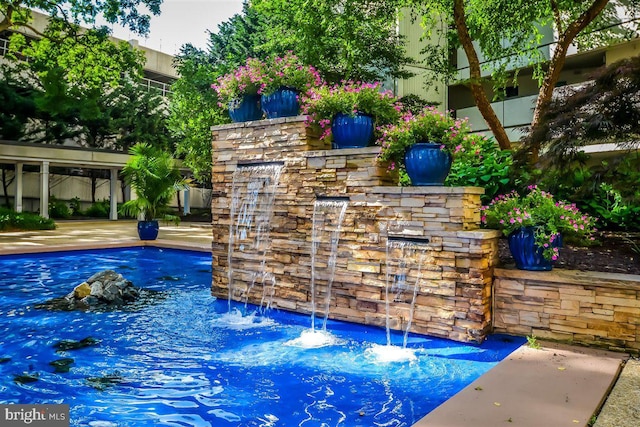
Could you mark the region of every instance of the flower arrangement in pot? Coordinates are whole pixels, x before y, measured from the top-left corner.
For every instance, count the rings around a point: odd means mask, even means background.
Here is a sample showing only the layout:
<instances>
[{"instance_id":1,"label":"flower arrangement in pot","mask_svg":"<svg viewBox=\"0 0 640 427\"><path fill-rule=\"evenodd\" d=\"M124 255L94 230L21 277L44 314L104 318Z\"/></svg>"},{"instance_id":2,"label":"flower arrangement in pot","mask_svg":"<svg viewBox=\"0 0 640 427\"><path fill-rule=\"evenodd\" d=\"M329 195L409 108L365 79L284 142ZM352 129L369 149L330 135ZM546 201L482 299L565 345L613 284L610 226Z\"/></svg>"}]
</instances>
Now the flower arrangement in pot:
<instances>
[{"instance_id":1,"label":"flower arrangement in pot","mask_svg":"<svg viewBox=\"0 0 640 427\"><path fill-rule=\"evenodd\" d=\"M488 206L483 206L481 220L486 227L500 230L508 237L510 250L518 268L525 270L543 270L547 271L552 269L552 262L558 259L561 242L564 237L571 237L577 239L593 239L592 235L596 230L594 226L595 219L580 212L576 206L563 201L556 201L553 195L540 189L536 185L528 186L529 193L522 196L515 191L495 197Z\"/></svg>"},{"instance_id":2,"label":"flower arrangement in pot","mask_svg":"<svg viewBox=\"0 0 640 427\"><path fill-rule=\"evenodd\" d=\"M371 144L380 127L395 122L399 119L401 106L390 91L381 91L380 83L368 83L345 81L338 85L318 87L309 91L303 102L303 113L308 115L307 125L320 127L322 140L333 139L333 148L358 148L365 147Z\"/></svg>"},{"instance_id":3,"label":"flower arrangement in pot","mask_svg":"<svg viewBox=\"0 0 640 427\"><path fill-rule=\"evenodd\" d=\"M383 148L378 157L378 162L387 163L389 172L399 172L399 180L401 184L421 185L442 185L448 174L452 163L452 154L459 150L470 129L466 120L457 120L446 114L440 112L430 106L415 114L408 112L398 122L382 128L382 134L376 143Z\"/></svg>"},{"instance_id":4,"label":"flower arrangement in pot","mask_svg":"<svg viewBox=\"0 0 640 427\"><path fill-rule=\"evenodd\" d=\"M295 116L299 114L300 108L299 95L315 87L320 87L324 83L319 73L314 67L303 64L298 57L288 52L284 57L277 56L268 58L264 65L264 72L261 84L258 91L261 95L261 107L267 118L271 118Z\"/></svg>"},{"instance_id":5,"label":"flower arrangement in pot","mask_svg":"<svg viewBox=\"0 0 640 427\"><path fill-rule=\"evenodd\" d=\"M141 240L153 240L157 238L159 228L157 219L160 218L167 221L179 222L179 217L166 213L168 206L177 191L188 188L188 181L183 178L172 157L169 153L145 143L139 143L130 148L131 157L127 162L122 171L123 181L134 190L137 197L124 203L120 209L123 214L133 216L140 216L141 218L138 222L138 233Z\"/></svg>"},{"instance_id":6,"label":"flower arrangement in pot","mask_svg":"<svg viewBox=\"0 0 640 427\"><path fill-rule=\"evenodd\" d=\"M237 122L260 120L263 115L260 104L260 95L265 79L265 64L257 58L248 58L245 65L238 68L232 72L218 78L216 83L211 86L218 94L220 108L227 108L232 121Z\"/></svg>"}]
</instances>

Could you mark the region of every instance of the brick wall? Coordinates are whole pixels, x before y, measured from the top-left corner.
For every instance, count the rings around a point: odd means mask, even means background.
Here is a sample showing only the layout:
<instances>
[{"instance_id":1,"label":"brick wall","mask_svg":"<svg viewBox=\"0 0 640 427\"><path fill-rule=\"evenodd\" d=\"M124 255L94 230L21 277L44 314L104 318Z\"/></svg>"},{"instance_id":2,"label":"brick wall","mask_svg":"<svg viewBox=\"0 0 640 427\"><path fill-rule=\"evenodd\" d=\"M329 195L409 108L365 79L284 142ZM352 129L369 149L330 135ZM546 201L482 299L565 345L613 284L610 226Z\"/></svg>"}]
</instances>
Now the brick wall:
<instances>
[{"instance_id":1,"label":"brick wall","mask_svg":"<svg viewBox=\"0 0 640 427\"><path fill-rule=\"evenodd\" d=\"M224 299L229 295L229 233L233 173L240 165L276 162L284 165L276 191L268 248L238 246L234 240L232 264L233 299L260 304L265 286L275 283L272 307L306 313L311 313L311 240L314 203L318 198L339 197L348 199L349 204L340 235L335 277L332 287L329 317L353 322L384 326L386 322L385 288L386 284L386 243L389 238L428 241L428 264L422 268L411 331L469 342L481 342L490 329L491 288L493 267L497 260L498 232L479 229L480 188L421 187L394 187L385 169L375 162L380 147L333 150L307 133L303 116L226 125L213 127L213 294ZM396 330L407 326L410 302L402 300L391 305L391 326ZM328 278L320 266L316 284L316 295L326 294ZM415 283L419 272L411 270L407 279ZM257 274L264 264L267 275Z\"/></svg>"},{"instance_id":2,"label":"brick wall","mask_svg":"<svg viewBox=\"0 0 640 427\"><path fill-rule=\"evenodd\" d=\"M533 272L514 270L496 269L494 286L495 298L494 323L495 331L521 335L534 335L541 338L565 341L587 345L638 353L640 349L640 339L638 326L640 322L640 276L632 275L577 271L556 269L549 272Z\"/></svg>"}]
</instances>

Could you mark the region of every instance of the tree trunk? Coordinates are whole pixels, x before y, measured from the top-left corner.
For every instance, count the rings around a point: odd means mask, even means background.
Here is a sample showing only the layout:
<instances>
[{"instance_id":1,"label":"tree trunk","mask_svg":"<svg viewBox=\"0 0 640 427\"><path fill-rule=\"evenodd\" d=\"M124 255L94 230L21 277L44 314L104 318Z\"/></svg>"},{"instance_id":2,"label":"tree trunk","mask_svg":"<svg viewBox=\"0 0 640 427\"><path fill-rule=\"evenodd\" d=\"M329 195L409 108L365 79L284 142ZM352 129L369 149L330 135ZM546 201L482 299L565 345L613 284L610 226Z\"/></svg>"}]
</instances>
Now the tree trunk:
<instances>
[{"instance_id":1,"label":"tree trunk","mask_svg":"<svg viewBox=\"0 0 640 427\"><path fill-rule=\"evenodd\" d=\"M466 22L464 7L464 0L454 0L454 20L457 32L462 46L469 61L470 75L470 81L469 85L476 104L485 121L493 133L501 149L505 150L511 148L511 144L503 125L495 113L481 83L481 68L479 59L468 30Z\"/></svg>"},{"instance_id":2,"label":"tree trunk","mask_svg":"<svg viewBox=\"0 0 640 427\"><path fill-rule=\"evenodd\" d=\"M550 62L537 98L531 125L531 133L537 127L551 100L554 89L558 81L566 60L567 51L577 35L603 11L609 0L596 0L577 20L570 23L565 31L560 35L552 58ZM535 163L539 160L540 142L536 141L530 146L530 162Z\"/></svg>"},{"instance_id":3,"label":"tree trunk","mask_svg":"<svg viewBox=\"0 0 640 427\"><path fill-rule=\"evenodd\" d=\"M8 190L8 188L15 178L15 173L13 178L9 180L7 176L7 170L5 166L1 166L2 172L2 180L3 190L5 202L4 204L6 208L10 209L11 205L9 201Z\"/></svg>"}]
</instances>

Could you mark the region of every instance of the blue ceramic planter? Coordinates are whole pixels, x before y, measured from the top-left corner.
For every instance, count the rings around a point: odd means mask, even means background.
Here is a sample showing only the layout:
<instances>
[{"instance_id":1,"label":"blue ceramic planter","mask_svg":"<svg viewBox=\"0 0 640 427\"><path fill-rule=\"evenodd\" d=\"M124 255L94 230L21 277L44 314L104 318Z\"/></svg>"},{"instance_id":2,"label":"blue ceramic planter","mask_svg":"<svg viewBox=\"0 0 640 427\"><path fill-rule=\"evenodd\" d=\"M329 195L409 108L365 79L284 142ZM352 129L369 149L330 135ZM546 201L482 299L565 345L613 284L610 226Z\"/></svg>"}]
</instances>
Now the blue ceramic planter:
<instances>
[{"instance_id":1,"label":"blue ceramic planter","mask_svg":"<svg viewBox=\"0 0 640 427\"><path fill-rule=\"evenodd\" d=\"M154 240L158 237L159 227L158 221L154 220L152 221L138 221L138 233L140 240Z\"/></svg>"},{"instance_id":2,"label":"blue ceramic planter","mask_svg":"<svg viewBox=\"0 0 640 427\"><path fill-rule=\"evenodd\" d=\"M233 122L242 122L260 120L263 114L260 105L260 95L245 95L242 99L233 101L229 105L228 112Z\"/></svg>"},{"instance_id":3,"label":"blue ceramic planter","mask_svg":"<svg viewBox=\"0 0 640 427\"><path fill-rule=\"evenodd\" d=\"M441 149L441 145L436 143L416 143L407 149L405 156L405 163L406 171L411 180L411 184L415 186L442 186L451 168L452 158L449 152Z\"/></svg>"},{"instance_id":4,"label":"blue ceramic planter","mask_svg":"<svg viewBox=\"0 0 640 427\"><path fill-rule=\"evenodd\" d=\"M298 92L292 89L286 88L280 88L277 91L270 95L261 95L261 104L262 110L268 119L284 117L298 116L300 107L298 100Z\"/></svg>"},{"instance_id":5,"label":"blue ceramic planter","mask_svg":"<svg viewBox=\"0 0 640 427\"><path fill-rule=\"evenodd\" d=\"M535 244L535 227L523 227L509 234L508 239L510 251L518 269L533 271L551 271L553 262L543 257L543 249ZM560 248L562 239L558 236L553 245Z\"/></svg>"},{"instance_id":6,"label":"blue ceramic planter","mask_svg":"<svg viewBox=\"0 0 640 427\"><path fill-rule=\"evenodd\" d=\"M340 113L333 118L332 124L333 148L339 149L348 148L360 148L369 146L373 139L374 131L372 117L365 115L357 114L353 117Z\"/></svg>"}]
</instances>

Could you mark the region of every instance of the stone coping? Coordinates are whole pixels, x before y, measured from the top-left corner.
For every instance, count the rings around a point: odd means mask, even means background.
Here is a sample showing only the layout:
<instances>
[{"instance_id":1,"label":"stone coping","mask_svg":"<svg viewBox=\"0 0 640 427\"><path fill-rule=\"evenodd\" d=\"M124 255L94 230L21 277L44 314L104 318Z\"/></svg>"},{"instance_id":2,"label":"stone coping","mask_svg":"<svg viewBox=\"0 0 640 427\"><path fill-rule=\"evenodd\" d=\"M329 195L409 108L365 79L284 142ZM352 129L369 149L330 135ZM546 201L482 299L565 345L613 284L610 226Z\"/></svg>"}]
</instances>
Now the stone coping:
<instances>
[{"instance_id":1,"label":"stone coping","mask_svg":"<svg viewBox=\"0 0 640 427\"><path fill-rule=\"evenodd\" d=\"M171 249L187 250L211 253L211 245L203 245L184 243L161 239L153 241L131 240L127 240L97 243L67 244L52 246L24 247L12 249L0 249L0 256L11 255L46 253L102 249L111 249L141 247L153 247Z\"/></svg>"},{"instance_id":2,"label":"stone coping","mask_svg":"<svg viewBox=\"0 0 640 427\"><path fill-rule=\"evenodd\" d=\"M586 284L596 286L602 285L618 287L627 287L632 286L640 291L640 275L603 272L597 272L577 270L558 269L554 269L550 271L529 271L514 269L495 268L495 276L500 278L529 280L544 283L573 284Z\"/></svg>"},{"instance_id":3,"label":"stone coping","mask_svg":"<svg viewBox=\"0 0 640 427\"><path fill-rule=\"evenodd\" d=\"M438 230L424 230L425 234L423 235L415 235L408 233L400 233L388 232L388 237L399 239L405 238L410 239L414 238L421 239L432 237L455 237L465 239L481 240L499 238L502 234L500 231L487 229L469 230L463 230L454 231Z\"/></svg>"},{"instance_id":4,"label":"stone coping","mask_svg":"<svg viewBox=\"0 0 640 427\"><path fill-rule=\"evenodd\" d=\"M286 123L301 122L305 121L307 117L306 115L301 115L297 116L269 119L264 119L252 121L241 122L218 125L212 126L211 129L213 131L217 131L235 129L247 128L251 127L270 126Z\"/></svg>"}]
</instances>

